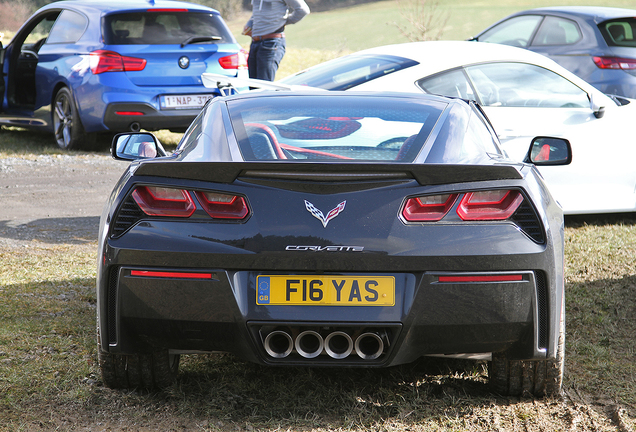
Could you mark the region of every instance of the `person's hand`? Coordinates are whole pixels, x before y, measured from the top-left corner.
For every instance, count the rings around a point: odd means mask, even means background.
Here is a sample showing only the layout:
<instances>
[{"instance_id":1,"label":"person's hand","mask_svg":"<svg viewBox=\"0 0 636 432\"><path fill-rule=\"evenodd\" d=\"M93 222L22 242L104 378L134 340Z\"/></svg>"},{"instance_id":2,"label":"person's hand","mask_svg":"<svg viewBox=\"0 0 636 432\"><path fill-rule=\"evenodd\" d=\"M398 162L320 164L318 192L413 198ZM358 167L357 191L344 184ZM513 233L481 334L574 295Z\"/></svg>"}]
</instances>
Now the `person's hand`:
<instances>
[{"instance_id":1,"label":"person's hand","mask_svg":"<svg viewBox=\"0 0 636 432\"><path fill-rule=\"evenodd\" d=\"M252 34L252 28L248 26L245 26L242 32L243 35L251 36Z\"/></svg>"}]
</instances>

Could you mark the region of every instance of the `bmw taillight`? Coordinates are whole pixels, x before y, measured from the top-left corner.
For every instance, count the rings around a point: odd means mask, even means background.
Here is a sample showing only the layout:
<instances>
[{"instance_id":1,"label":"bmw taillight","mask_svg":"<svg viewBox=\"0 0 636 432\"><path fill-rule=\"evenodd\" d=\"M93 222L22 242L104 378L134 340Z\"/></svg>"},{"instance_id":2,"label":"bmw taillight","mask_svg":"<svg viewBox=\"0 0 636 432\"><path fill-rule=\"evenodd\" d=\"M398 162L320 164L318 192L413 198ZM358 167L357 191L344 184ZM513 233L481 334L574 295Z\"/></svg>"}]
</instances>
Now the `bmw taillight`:
<instances>
[{"instance_id":1,"label":"bmw taillight","mask_svg":"<svg viewBox=\"0 0 636 432\"><path fill-rule=\"evenodd\" d=\"M240 50L238 53L222 57L218 61L220 65L223 69L247 69L247 55L244 50Z\"/></svg>"},{"instance_id":2,"label":"bmw taillight","mask_svg":"<svg viewBox=\"0 0 636 432\"><path fill-rule=\"evenodd\" d=\"M465 194L461 200L457 209L457 213L462 220L468 220L472 221L479 220L504 220L509 218L517 209L523 200L523 196L517 191L511 190L495 190L491 191L485 191L469 193Z\"/></svg>"},{"instance_id":3,"label":"bmw taillight","mask_svg":"<svg viewBox=\"0 0 636 432\"><path fill-rule=\"evenodd\" d=\"M593 60L597 67L603 69L613 69L632 70L636 70L636 59L613 57L606 57L594 56Z\"/></svg>"},{"instance_id":4,"label":"bmw taillight","mask_svg":"<svg viewBox=\"0 0 636 432\"><path fill-rule=\"evenodd\" d=\"M116 52L107 50L97 50L90 53L89 60L90 68L93 74L100 74L106 72L129 71L140 71L145 68L147 61L144 59L133 57L123 56Z\"/></svg>"},{"instance_id":5,"label":"bmw taillight","mask_svg":"<svg viewBox=\"0 0 636 432\"><path fill-rule=\"evenodd\" d=\"M206 213L213 218L230 219L243 219L248 215L249 211L246 201L243 197L231 195L212 192L195 192L196 195L199 201Z\"/></svg>"},{"instance_id":6,"label":"bmw taillight","mask_svg":"<svg viewBox=\"0 0 636 432\"><path fill-rule=\"evenodd\" d=\"M401 213L406 222L434 222L443 219L454 206L459 198L456 212L460 219L467 221L481 221L504 220L510 218L520 206L524 199L522 194L515 190L491 190L457 194L445 194L422 196L407 199Z\"/></svg>"},{"instance_id":7,"label":"bmw taillight","mask_svg":"<svg viewBox=\"0 0 636 432\"><path fill-rule=\"evenodd\" d=\"M153 216L188 217L192 215L196 209L196 206L188 192L180 189L148 186L143 186L135 189L132 195L133 198L145 214Z\"/></svg>"},{"instance_id":8,"label":"bmw taillight","mask_svg":"<svg viewBox=\"0 0 636 432\"><path fill-rule=\"evenodd\" d=\"M433 221L439 221L445 216L452 207L457 198L457 194L446 194L442 195L437 195L417 197L408 199L404 206L402 213L405 220L410 222Z\"/></svg>"}]
</instances>

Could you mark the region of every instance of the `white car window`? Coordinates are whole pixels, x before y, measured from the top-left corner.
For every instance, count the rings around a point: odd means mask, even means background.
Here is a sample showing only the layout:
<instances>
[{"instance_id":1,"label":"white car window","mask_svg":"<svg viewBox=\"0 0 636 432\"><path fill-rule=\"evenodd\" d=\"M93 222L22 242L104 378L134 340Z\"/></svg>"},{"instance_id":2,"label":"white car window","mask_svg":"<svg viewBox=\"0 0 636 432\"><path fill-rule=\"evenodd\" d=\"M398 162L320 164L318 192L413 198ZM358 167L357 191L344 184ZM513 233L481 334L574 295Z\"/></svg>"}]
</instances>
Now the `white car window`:
<instances>
[{"instance_id":1,"label":"white car window","mask_svg":"<svg viewBox=\"0 0 636 432\"><path fill-rule=\"evenodd\" d=\"M451 97L457 97L468 100L477 100L473 90L462 68L429 77L424 78L416 82L416 85L427 93Z\"/></svg>"},{"instance_id":2,"label":"white car window","mask_svg":"<svg viewBox=\"0 0 636 432\"><path fill-rule=\"evenodd\" d=\"M531 37L542 19L541 15L522 15L507 20L483 33L478 39L481 42L497 43L519 47L527 47Z\"/></svg>"},{"instance_id":3,"label":"white car window","mask_svg":"<svg viewBox=\"0 0 636 432\"><path fill-rule=\"evenodd\" d=\"M491 63L472 66L465 68L477 91L481 104L485 106L530 107L565 108L584 108L589 107L589 100L586 92L568 80L554 72L535 65L520 63Z\"/></svg>"}]
</instances>

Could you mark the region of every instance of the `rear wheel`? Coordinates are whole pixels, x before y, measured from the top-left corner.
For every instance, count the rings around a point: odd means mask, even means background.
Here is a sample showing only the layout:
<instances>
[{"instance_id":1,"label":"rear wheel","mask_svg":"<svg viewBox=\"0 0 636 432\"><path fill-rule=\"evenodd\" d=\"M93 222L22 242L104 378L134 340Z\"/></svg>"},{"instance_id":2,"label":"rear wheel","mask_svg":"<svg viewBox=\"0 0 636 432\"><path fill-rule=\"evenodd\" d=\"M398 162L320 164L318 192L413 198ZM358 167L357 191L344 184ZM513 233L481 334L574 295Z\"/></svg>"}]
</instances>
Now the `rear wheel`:
<instances>
[{"instance_id":1,"label":"rear wheel","mask_svg":"<svg viewBox=\"0 0 636 432\"><path fill-rule=\"evenodd\" d=\"M501 353L493 353L492 360L489 364L489 377L490 385L493 391L502 395L519 396L534 396L538 397L549 396L558 396L561 392L564 368L565 331L564 311L562 311L556 358L547 360L533 361L510 360L505 352Z\"/></svg>"},{"instance_id":2,"label":"rear wheel","mask_svg":"<svg viewBox=\"0 0 636 432\"><path fill-rule=\"evenodd\" d=\"M71 91L66 87L62 87L56 95L52 107L52 113L55 139L58 146L65 150L75 150L81 148L90 148L93 144L94 138L94 134L86 134L82 126Z\"/></svg>"},{"instance_id":3,"label":"rear wheel","mask_svg":"<svg viewBox=\"0 0 636 432\"><path fill-rule=\"evenodd\" d=\"M170 386L175 382L179 364L179 355L171 355L166 349L148 353L125 355L108 353L102 350L101 339L98 333L98 359L103 381L106 386L111 388L130 389L142 388L147 389L162 389Z\"/></svg>"}]
</instances>

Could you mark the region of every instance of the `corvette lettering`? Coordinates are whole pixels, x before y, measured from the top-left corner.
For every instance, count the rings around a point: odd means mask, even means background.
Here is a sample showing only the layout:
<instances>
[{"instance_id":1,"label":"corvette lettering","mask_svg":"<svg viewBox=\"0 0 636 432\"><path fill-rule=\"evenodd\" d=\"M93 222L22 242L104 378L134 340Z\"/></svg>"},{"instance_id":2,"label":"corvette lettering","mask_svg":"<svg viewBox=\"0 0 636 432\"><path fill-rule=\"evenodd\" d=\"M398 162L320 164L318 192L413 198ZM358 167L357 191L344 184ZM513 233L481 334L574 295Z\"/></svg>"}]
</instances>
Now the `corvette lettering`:
<instances>
[{"instance_id":1,"label":"corvette lettering","mask_svg":"<svg viewBox=\"0 0 636 432\"><path fill-rule=\"evenodd\" d=\"M320 252L324 251L331 252L360 252L364 250L364 246L317 246L307 245L309 246L301 245L289 245L285 247L287 251L313 251Z\"/></svg>"}]
</instances>

